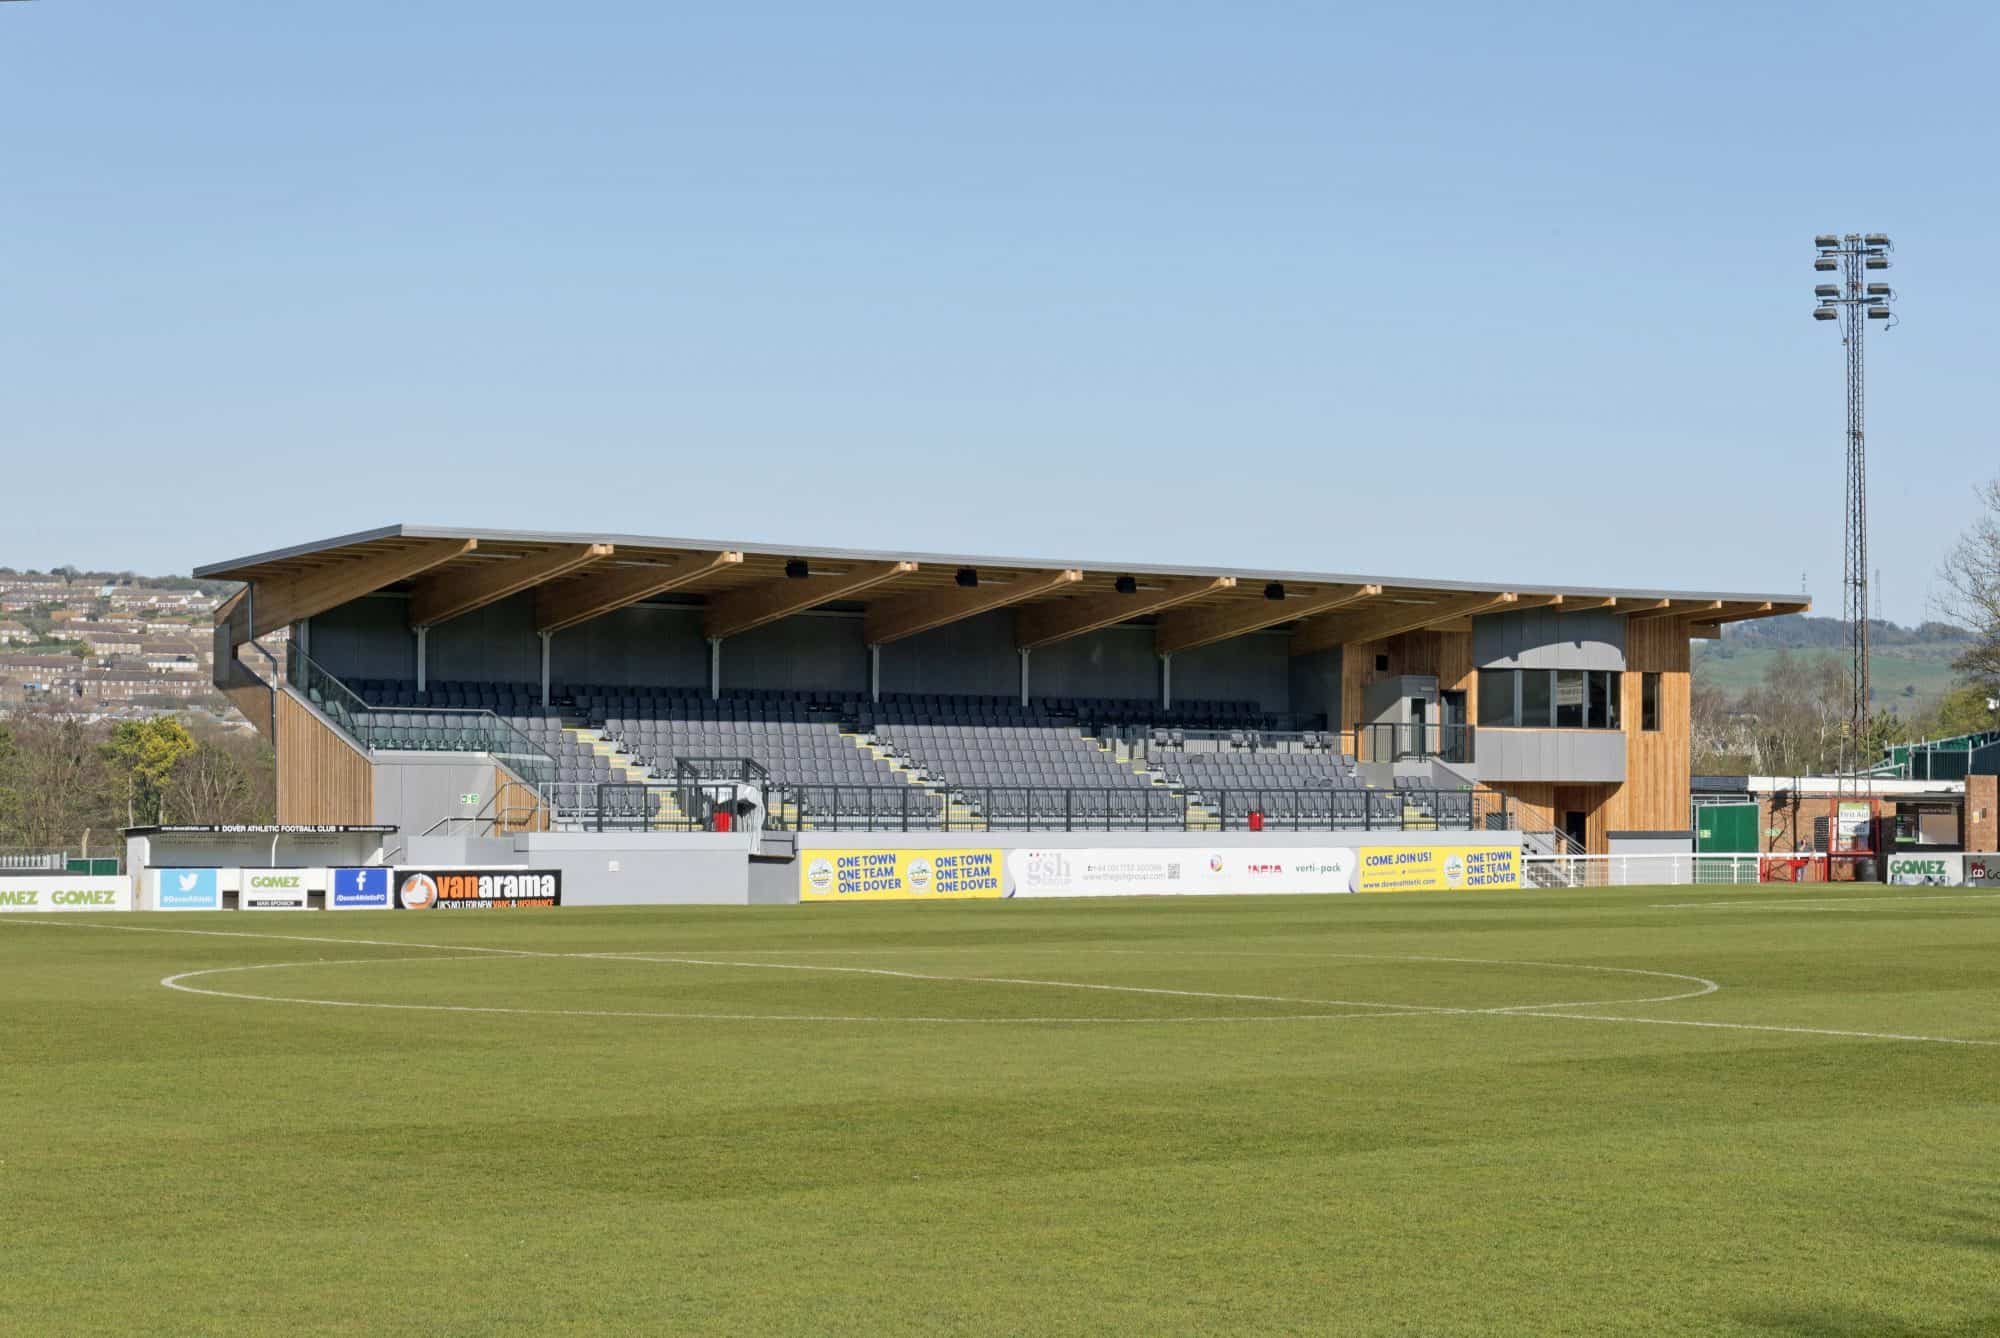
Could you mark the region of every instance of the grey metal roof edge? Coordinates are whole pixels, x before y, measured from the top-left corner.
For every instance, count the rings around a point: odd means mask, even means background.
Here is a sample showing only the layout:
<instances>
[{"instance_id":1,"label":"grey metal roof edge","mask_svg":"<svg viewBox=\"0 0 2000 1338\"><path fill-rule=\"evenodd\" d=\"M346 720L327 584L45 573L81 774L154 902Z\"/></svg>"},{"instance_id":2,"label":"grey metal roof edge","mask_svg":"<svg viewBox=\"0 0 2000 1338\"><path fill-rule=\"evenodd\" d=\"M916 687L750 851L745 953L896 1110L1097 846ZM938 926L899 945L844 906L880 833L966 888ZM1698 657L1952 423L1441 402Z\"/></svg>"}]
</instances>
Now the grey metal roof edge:
<instances>
[{"instance_id":1,"label":"grey metal roof edge","mask_svg":"<svg viewBox=\"0 0 2000 1338\"><path fill-rule=\"evenodd\" d=\"M1416 577L1218 567L1203 567L808 546L676 537L473 528L400 524L196 567L197 577L385 538L487 539L499 542L588 544L603 543L648 548L746 552L759 555L849 561L912 561L921 565L988 566L1036 570L1075 569L1137 575L1193 577L1234 577L1240 580L1295 582L1310 584L1375 584L1392 587L1477 593L1500 590L1585 597L1718 600L1736 602L1797 603L1808 595L1560 585L1535 582L1442 580Z\"/></svg>"},{"instance_id":2,"label":"grey metal roof edge","mask_svg":"<svg viewBox=\"0 0 2000 1338\"><path fill-rule=\"evenodd\" d=\"M401 525L391 525L371 530L305 543L196 567L191 574L195 578L207 578L213 574L295 557L305 556L339 547L401 536L407 528Z\"/></svg>"}]
</instances>

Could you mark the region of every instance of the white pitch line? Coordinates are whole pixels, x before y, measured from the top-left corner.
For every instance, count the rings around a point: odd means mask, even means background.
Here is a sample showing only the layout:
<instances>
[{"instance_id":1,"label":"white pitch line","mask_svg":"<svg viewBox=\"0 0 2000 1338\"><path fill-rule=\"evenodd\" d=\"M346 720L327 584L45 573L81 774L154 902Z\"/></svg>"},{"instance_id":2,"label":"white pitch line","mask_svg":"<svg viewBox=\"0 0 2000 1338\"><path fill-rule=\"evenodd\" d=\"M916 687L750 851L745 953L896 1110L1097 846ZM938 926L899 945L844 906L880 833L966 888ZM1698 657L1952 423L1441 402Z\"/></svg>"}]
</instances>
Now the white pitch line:
<instances>
[{"instance_id":1,"label":"white pitch line","mask_svg":"<svg viewBox=\"0 0 2000 1338\"><path fill-rule=\"evenodd\" d=\"M1465 1009L1410 1004L1228 993L1026 978L956 976L880 968L710 959L631 953L574 955L582 957L702 966L867 975L933 982L1028 986L1237 1001L1364 1008L1393 1008L1418 1012L1459 1013ZM1646 1000L1613 1002L1651 1002Z\"/></svg>"},{"instance_id":2,"label":"white pitch line","mask_svg":"<svg viewBox=\"0 0 2000 1338\"><path fill-rule=\"evenodd\" d=\"M1979 1039L1793 1026L1684 1019L1667 1019L1546 1011L1492 1010L1507 1016L1551 1018L1588 1021L1763 1032L1891 1041L1931 1043L1980 1047L2000 1047L2000 1039Z\"/></svg>"},{"instance_id":3,"label":"white pitch line","mask_svg":"<svg viewBox=\"0 0 2000 1338\"><path fill-rule=\"evenodd\" d=\"M1143 1018L1069 1017L1064 1016L1000 1018L866 1015L760 1014L610 1010L542 1009L516 1007L398 1003L265 995L202 988L183 983L193 979L222 974L319 966L344 966L407 962L471 961L481 958L381 958L272 963L205 969L163 977L161 985L183 993L234 1000L329 1007L406 1011L628 1019L771 1022L971 1024L986 1025L1112 1025L1357 1020L1366 1018L1420 1016L1451 1010L1400 1010L1358 1013L1235 1015Z\"/></svg>"},{"instance_id":4,"label":"white pitch line","mask_svg":"<svg viewBox=\"0 0 2000 1338\"><path fill-rule=\"evenodd\" d=\"M1650 908L1679 909L1696 908L1769 909L1814 909L1864 905L1933 902L2000 900L2000 893L1956 894L1837 898L1777 898L1766 900L1723 900L1689 903L1653 903Z\"/></svg>"}]
</instances>

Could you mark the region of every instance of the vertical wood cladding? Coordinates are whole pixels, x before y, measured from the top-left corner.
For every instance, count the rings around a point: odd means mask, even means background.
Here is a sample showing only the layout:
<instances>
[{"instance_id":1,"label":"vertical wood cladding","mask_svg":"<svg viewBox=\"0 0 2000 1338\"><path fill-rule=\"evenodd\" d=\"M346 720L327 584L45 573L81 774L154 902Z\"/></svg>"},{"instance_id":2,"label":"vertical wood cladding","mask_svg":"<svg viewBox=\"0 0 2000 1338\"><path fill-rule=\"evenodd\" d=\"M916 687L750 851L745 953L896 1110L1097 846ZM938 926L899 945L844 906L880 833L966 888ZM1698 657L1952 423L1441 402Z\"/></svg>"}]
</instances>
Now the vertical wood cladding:
<instances>
[{"instance_id":1,"label":"vertical wood cladding","mask_svg":"<svg viewBox=\"0 0 2000 1338\"><path fill-rule=\"evenodd\" d=\"M1622 679L1622 725L1627 737L1627 780L1611 798L1607 829L1621 831L1682 831L1688 828L1691 760L1691 663L1688 619L1672 617L1627 619L1626 644L1627 671ZM1658 731L1644 731L1642 710L1644 674L1659 673Z\"/></svg>"},{"instance_id":2,"label":"vertical wood cladding","mask_svg":"<svg viewBox=\"0 0 2000 1338\"><path fill-rule=\"evenodd\" d=\"M365 824L373 821L373 768L368 759L288 693L277 694L277 818L282 823L339 824Z\"/></svg>"},{"instance_id":3,"label":"vertical wood cladding","mask_svg":"<svg viewBox=\"0 0 2000 1338\"><path fill-rule=\"evenodd\" d=\"M1380 679L1408 675L1435 675L1441 691L1461 691L1466 694L1468 716L1476 707L1476 675L1472 663L1472 632L1428 630L1401 634L1378 641L1349 643L1343 647L1340 723L1346 747L1356 746L1352 731L1362 720L1366 688ZM1359 760L1369 760L1365 735L1359 742ZM1377 655L1387 655L1387 669L1376 668Z\"/></svg>"}]
</instances>

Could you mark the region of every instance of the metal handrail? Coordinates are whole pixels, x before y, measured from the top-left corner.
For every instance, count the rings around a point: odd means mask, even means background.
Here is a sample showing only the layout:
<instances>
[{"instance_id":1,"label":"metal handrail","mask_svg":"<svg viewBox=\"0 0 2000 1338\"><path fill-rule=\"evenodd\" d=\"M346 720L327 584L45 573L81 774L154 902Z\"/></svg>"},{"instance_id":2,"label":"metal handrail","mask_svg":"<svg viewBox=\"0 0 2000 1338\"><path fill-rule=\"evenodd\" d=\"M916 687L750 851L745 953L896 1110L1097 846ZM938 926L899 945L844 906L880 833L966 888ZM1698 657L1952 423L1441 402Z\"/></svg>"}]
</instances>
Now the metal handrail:
<instances>
[{"instance_id":1,"label":"metal handrail","mask_svg":"<svg viewBox=\"0 0 2000 1338\"><path fill-rule=\"evenodd\" d=\"M484 752L515 774L526 787L546 802L547 789L560 774L556 761L520 730L485 708L379 707L370 704L295 645L288 650L285 672L286 681L365 751L399 746L401 726L387 723L388 716L442 716L469 723L433 735L427 726L411 727L423 751Z\"/></svg>"}]
</instances>

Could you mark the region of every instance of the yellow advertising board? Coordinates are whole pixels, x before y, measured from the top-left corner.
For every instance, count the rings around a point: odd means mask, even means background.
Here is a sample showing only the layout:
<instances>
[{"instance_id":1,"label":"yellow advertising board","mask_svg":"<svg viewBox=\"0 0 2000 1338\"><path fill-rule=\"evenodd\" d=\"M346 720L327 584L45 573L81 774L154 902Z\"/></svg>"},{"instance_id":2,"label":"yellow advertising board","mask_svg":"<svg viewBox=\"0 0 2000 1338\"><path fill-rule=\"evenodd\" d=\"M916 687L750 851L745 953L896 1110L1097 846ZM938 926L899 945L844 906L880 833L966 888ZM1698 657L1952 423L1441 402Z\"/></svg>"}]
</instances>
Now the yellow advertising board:
<instances>
[{"instance_id":1,"label":"yellow advertising board","mask_svg":"<svg viewBox=\"0 0 2000 1338\"><path fill-rule=\"evenodd\" d=\"M1520 848L1509 846L1412 846L1408 847L1361 847L1356 877L1357 892L1478 890L1521 887L1522 873Z\"/></svg>"},{"instance_id":2,"label":"yellow advertising board","mask_svg":"<svg viewBox=\"0 0 2000 1338\"><path fill-rule=\"evenodd\" d=\"M808 849L800 854L800 896L802 901L857 901L997 899L1003 896L1001 852L996 849Z\"/></svg>"}]
</instances>

